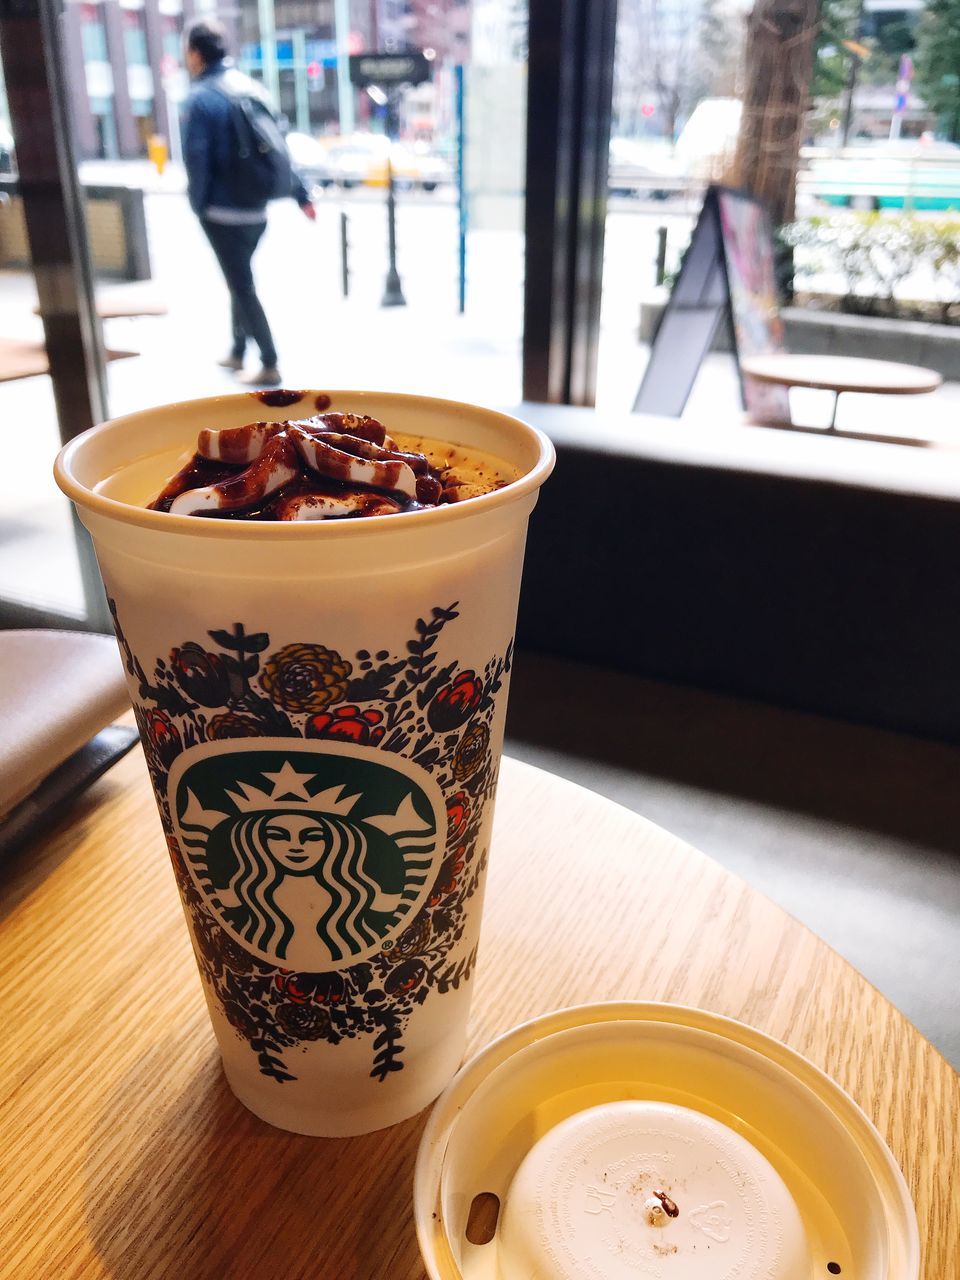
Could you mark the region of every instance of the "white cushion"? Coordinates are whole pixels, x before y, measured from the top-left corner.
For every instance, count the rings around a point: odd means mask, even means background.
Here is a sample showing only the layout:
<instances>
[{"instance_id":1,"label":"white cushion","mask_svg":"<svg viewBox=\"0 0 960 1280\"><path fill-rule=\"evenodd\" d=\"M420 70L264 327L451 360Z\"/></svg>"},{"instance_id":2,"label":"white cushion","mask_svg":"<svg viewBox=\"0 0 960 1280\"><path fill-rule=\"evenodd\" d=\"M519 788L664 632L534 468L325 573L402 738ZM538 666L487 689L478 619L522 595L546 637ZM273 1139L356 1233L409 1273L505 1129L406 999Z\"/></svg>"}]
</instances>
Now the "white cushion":
<instances>
[{"instance_id":1,"label":"white cushion","mask_svg":"<svg viewBox=\"0 0 960 1280\"><path fill-rule=\"evenodd\" d=\"M51 772L106 725L130 708L117 642L105 636L56 630L0 630L0 816L25 797Z\"/></svg>"}]
</instances>

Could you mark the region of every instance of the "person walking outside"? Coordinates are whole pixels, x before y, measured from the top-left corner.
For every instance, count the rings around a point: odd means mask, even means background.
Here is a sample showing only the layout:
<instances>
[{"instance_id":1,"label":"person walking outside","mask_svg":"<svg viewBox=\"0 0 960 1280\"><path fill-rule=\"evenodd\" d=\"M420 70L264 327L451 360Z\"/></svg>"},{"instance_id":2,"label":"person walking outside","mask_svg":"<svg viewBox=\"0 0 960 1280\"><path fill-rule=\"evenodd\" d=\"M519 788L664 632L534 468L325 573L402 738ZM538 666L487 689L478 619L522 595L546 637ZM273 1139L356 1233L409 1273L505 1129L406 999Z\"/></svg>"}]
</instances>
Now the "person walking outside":
<instances>
[{"instance_id":1,"label":"person walking outside","mask_svg":"<svg viewBox=\"0 0 960 1280\"><path fill-rule=\"evenodd\" d=\"M266 228L268 199L291 195L311 222L317 217L305 187L292 169L277 119L262 85L239 72L227 54L226 32L216 20L194 22L187 35L185 59L193 84L183 110L183 157L187 173L189 201L220 265L231 296L232 346L220 366L241 372L249 339L259 347L261 369L241 380L254 386L278 386L281 381L276 350L267 318L256 292L251 260Z\"/></svg>"}]
</instances>

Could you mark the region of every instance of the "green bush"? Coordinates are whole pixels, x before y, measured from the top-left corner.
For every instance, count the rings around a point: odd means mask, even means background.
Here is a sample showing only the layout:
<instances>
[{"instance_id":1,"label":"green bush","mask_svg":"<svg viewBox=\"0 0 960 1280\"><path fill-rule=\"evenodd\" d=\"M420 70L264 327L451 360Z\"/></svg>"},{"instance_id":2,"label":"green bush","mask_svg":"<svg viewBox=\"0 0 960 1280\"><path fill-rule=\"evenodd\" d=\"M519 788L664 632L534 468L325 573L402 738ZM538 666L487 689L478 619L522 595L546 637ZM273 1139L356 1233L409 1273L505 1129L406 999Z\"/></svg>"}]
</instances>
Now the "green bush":
<instances>
[{"instance_id":1,"label":"green bush","mask_svg":"<svg viewBox=\"0 0 960 1280\"><path fill-rule=\"evenodd\" d=\"M919 271L931 278L941 320L951 320L953 307L960 304L960 218L929 219L911 215L893 215L880 212L845 212L802 219L781 228L780 235L785 244L803 253L795 268L795 288L799 288L799 277L810 274L839 274L845 282L845 293L840 300L842 309L859 313L916 314L916 310L898 296L901 285L913 273Z\"/></svg>"}]
</instances>

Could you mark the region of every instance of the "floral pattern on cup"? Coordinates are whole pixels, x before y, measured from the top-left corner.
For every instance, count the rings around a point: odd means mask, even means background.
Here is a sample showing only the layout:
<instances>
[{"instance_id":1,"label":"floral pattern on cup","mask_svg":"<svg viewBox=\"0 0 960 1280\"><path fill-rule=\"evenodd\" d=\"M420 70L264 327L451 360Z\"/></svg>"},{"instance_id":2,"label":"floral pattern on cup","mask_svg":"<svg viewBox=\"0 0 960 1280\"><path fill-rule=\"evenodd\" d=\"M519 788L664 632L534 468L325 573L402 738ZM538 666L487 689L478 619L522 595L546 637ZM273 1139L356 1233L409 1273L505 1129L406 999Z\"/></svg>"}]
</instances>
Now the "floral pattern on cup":
<instances>
[{"instance_id":1,"label":"floral pattern on cup","mask_svg":"<svg viewBox=\"0 0 960 1280\"><path fill-rule=\"evenodd\" d=\"M369 1038L372 1077L382 1082L404 1067L404 1026L416 1006L458 988L472 976L477 949L463 953L467 905L482 883L488 852L478 844L484 815L497 781L490 745L496 699L512 663L512 643L480 671L438 660L438 639L459 616L457 604L432 609L428 618L418 618L402 655L371 647L349 659L322 643L294 642L271 651L269 633L250 631L241 623L206 633L213 647L188 638L148 672L125 638L114 601L109 601L123 657L140 695L134 703L151 777L160 802L173 868L192 923L200 972L232 1028L256 1054L261 1072L279 1084L297 1077L288 1053L309 1042ZM403 932L368 959L328 973L308 973L282 968L246 951L211 913L189 875L172 824L166 787L169 769L182 752L205 741L257 736L302 739L318 738L403 756L429 773L441 791L447 818L447 843L439 869L421 910Z\"/></svg>"},{"instance_id":2,"label":"floral pattern on cup","mask_svg":"<svg viewBox=\"0 0 960 1280\"><path fill-rule=\"evenodd\" d=\"M226 711L219 715L212 717L207 724L207 738L217 740L232 738L254 737L261 736L263 731L256 720L249 716L243 715L233 711Z\"/></svg>"},{"instance_id":3,"label":"floral pattern on cup","mask_svg":"<svg viewBox=\"0 0 960 1280\"><path fill-rule=\"evenodd\" d=\"M479 706L483 695L483 684L471 669L462 672L450 683L439 690L428 707L428 719L431 726L438 731L448 731L458 728L467 721Z\"/></svg>"},{"instance_id":4,"label":"floral pattern on cup","mask_svg":"<svg viewBox=\"0 0 960 1280\"><path fill-rule=\"evenodd\" d=\"M325 712L311 717L306 724L305 736L309 738L323 738L351 742L358 745L377 745L383 738L385 730L382 726L383 713L372 709L362 710L356 705L347 704L331 712Z\"/></svg>"},{"instance_id":5,"label":"floral pattern on cup","mask_svg":"<svg viewBox=\"0 0 960 1280\"><path fill-rule=\"evenodd\" d=\"M226 703L230 695L230 682L229 673L223 658L219 655L208 652L195 642L189 642L173 650L170 657L170 664L178 684L187 696L205 707L218 707Z\"/></svg>"},{"instance_id":6,"label":"floral pattern on cup","mask_svg":"<svg viewBox=\"0 0 960 1280\"><path fill-rule=\"evenodd\" d=\"M146 711L144 718L147 730L148 742L162 765L168 767L181 751L183 747L181 736L167 713L161 710Z\"/></svg>"},{"instance_id":7,"label":"floral pattern on cup","mask_svg":"<svg viewBox=\"0 0 960 1280\"><path fill-rule=\"evenodd\" d=\"M297 713L316 713L343 697L353 665L334 651L318 644L294 643L285 646L267 659L259 679L261 686L270 698L286 711Z\"/></svg>"},{"instance_id":8,"label":"floral pattern on cup","mask_svg":"<svg viewBox=\"0 0 960 1280\"><path fill-rule=\"evenodd\" d=\"M454 754L452 765L454 777L461 781L471 778L486 761L489 745L489 730L485 724L475 723L462 736Z\"/></svg>"},{"instance_id":9,"label":"floral pattern on cup","mask_svg":"<svg viewBox=\"0 0 960 1280\"><path fill-rule=\"evenodd\" d=\"M461 789L448 799L447 804L448 828L448 834L450 838L458 838L464 831L470 819L471 811L471 802L466 792Z\"/></svg>"}]
</instances>

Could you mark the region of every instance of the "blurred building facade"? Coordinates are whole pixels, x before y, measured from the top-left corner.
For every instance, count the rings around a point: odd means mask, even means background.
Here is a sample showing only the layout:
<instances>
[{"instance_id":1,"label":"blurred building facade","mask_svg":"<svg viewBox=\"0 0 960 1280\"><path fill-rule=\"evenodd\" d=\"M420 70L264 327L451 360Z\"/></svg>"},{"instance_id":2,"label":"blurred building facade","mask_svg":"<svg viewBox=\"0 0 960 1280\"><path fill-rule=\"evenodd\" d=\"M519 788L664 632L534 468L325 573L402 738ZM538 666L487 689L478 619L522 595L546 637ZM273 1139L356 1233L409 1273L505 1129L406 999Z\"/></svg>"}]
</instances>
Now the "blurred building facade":
<instances>
[{"instance_id":1,"label":"blurred building facade","mask_svg":"<svg viewBox=\"0 0 960 1280\"><path fill-rule=\"evenodd\" d=\"M337 69L338 17L345 28L339 37L348 52L402 52L408 49L430 50L438 72L470 58L472 0L303 0L65 0L65 31L72 113L80 158L133 158L145 155L149 136L159 134L170 139L178 127L178 105L188 89L183 63L183 32L196 17L215 16L226 24L239 65L251 75L268 80L292 126L313 134L339 131ZM375 124L371 101L362 93L356 100L358 126ZM432 126L430 94L422 95L417 117L424 135Z\"/></svg>"},{"instance_id":2,"label":"blurred building facade","mask_svg":"<svg viewBox=\"0 0 960 1280\"><path fill-rule=\"evenodd\" d=\"M69 91L77 145L81 157L131 157L145 154L147 139L154 133L170 136L171 101L182 78L182 30L195 17L195 0L68 0L64 7L64 30Z\"/></svg>"}]
</instances>

